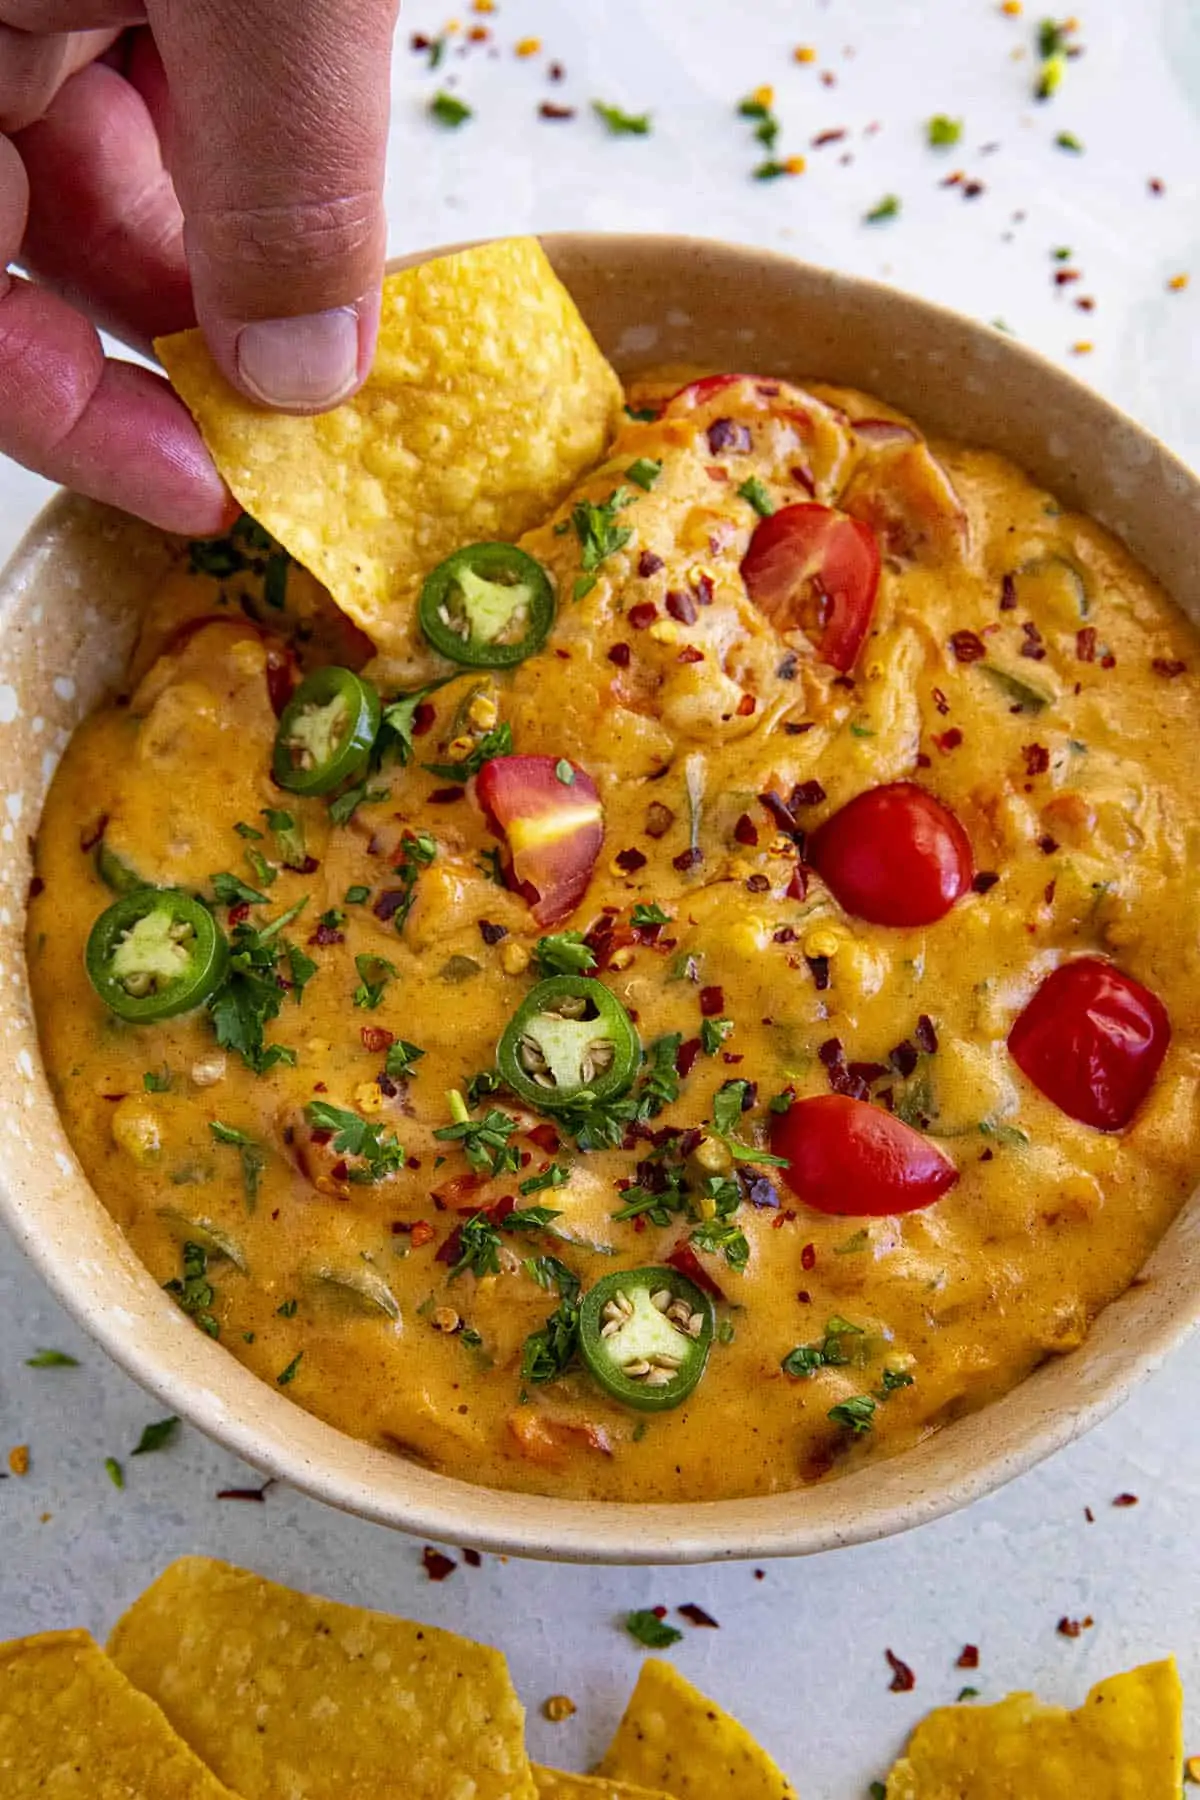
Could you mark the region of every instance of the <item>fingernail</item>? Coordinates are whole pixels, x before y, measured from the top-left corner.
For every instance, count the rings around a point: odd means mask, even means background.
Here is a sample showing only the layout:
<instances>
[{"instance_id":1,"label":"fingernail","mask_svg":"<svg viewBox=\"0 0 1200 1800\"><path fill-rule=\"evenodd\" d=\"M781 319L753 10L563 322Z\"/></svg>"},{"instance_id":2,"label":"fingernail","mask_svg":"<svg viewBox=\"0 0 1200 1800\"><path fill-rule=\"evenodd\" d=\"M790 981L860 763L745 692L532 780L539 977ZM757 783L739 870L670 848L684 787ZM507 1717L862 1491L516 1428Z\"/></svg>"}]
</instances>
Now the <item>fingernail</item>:
<instances>
[{"instance_id":1,"label":"fingernail","mask_svg":"<svg viewBox=\"0 0 1200 1800\"><path fill-rule=\"evenodd\" d=\"M303 316L250 323L239 331L236 342L237 367L244 387L263 405L284 410L322 410L336 404L352 392L358 382L359 352L359 321L356 307L342 307Z\"/></svg>"}]
</instances>

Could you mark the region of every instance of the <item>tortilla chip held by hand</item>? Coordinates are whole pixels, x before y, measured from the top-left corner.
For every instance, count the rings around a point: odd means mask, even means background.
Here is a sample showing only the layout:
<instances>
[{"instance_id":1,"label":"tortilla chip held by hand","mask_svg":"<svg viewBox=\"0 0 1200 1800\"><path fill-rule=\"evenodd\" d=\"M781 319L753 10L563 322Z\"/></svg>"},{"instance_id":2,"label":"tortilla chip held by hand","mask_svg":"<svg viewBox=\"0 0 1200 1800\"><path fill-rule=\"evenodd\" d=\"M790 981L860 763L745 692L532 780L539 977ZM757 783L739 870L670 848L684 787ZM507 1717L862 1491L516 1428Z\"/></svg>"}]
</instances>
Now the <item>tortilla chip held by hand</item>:
<instances>
[{"instance_id":1,"label":"tortilla chip held by hand","mask_svg":"<svg viewBox=\"0 0 1200 1800\"><path fill-rule=\"evenodd\" d=\"M414 601L421 580L450 553L471 541L513 540L543 518L604 453L621 412L621 386L535 238L492 242L389 275L384 284L379 341L372 373L359 393L331 412L307 418L273 413L245 400L221 376L198 329L156 341L156 350L178 393L193 413L215 461L239 503L328 588L337 604L386 652L403 654L412 640Z\"/></svg>"}]
</instances>

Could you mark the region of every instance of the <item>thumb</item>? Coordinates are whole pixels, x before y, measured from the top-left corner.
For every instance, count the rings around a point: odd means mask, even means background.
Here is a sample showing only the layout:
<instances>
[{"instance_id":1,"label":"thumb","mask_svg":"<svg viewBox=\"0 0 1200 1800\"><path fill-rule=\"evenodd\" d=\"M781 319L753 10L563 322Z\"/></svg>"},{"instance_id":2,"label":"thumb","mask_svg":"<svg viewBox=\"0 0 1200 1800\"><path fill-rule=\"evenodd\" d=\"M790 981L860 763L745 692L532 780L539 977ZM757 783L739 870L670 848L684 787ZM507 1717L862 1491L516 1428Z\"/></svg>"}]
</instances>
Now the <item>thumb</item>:
<instances>
[{"instance_id":1,"label":"thumb","mask_svg":"<svg viewBox=\"0 0 1200 1800\"><path fill-rule=\"evenodd\" d=\"M321 412L357 389L370 368L377 329L386 232L382 201L396 0L150 0L147 11L169 82L173 113L172 174L184 213L184 236L197 316L217 361L229 379L251 398L281 411Z\"/></svg>"}]
</instances>

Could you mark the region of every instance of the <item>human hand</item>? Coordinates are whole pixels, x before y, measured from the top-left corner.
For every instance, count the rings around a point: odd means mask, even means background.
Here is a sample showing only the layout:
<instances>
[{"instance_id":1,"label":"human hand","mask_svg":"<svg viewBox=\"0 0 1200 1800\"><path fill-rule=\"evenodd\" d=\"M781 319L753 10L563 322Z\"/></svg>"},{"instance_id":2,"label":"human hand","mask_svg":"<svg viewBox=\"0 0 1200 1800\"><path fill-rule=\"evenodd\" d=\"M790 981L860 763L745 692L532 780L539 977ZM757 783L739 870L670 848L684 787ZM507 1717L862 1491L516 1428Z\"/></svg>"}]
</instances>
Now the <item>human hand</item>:
<instances>
[{"instance_id":1,"label":"human hand","mask_svg":"<svg viewBox=\"0 0 1200 1800\"><path fill-rule=\"evenodd\" d=\"M0 272L0 449L44 475L190 536L222 530L237 511L185 408L161 378L133 364L105 359L96 323L137 344L199 322L225 375L251 398L281 411L319 412L345 398L364 380L373 356L385 244L382 187L396 0L0 0L0 269L18 261L36 280Z\"/></svg>"}]
</instances>

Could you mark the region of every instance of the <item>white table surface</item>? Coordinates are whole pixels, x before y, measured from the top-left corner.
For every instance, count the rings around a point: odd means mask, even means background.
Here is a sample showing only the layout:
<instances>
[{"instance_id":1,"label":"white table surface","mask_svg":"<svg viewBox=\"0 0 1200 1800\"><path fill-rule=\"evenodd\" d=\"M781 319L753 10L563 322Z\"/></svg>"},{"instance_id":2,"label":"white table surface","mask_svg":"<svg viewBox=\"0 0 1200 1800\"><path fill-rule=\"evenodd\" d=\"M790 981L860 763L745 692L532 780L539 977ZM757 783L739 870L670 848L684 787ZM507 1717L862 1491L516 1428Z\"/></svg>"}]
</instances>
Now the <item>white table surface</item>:
<instances>
[{"instance_id":1,"label":"white table surface","mask_svg":"<svg viewBox=\"0 0 1200 1800\"><path fill-rule=\"evenodd\" d=\"M395 251L476 235L574 227L695 232L768 245L894 282L1010 328L1076 368L1191 458L1200 459L1198 172L1200 162L1200 9L1187 0L1088 0L1081 21L1085 49L1051 106L1030 103L1034 12L1013 20L988 0L550 0L503 0L489 20L501 55L448 56L435 76L407 46L411 31L439 32L448 15L437 0L409 0L398 46L388 200ZM1199 1435L1195 1427L1200 1341L1183 1350L1105 1427L993 1498L904 1538L798 1562L675 1570L594 1570L487 1560L434 1586L423 1573L420 1544L331 1512L277 1487L261 1505L216 1502L216 1490L254 1477L190 1428L163 1454L128 1461L142 1426L161 1412L74 1328L9 1242L0 1238L0 1447L31 1445L30 1475L0 1483L0 1637L76 1624L103 1634L123 1605L174 1555L197 1551L225 1555L280 1579L458 1629L502 1646L530 1712L530 1742L539 1758L581 1768L603 1748L642 1655L618 1624L629 1607L697 1601L720 1621L719 1632L690 1629L673 1654L682 1669L740 1715L795 1777L804 1800L857 1800L888 1765L916 1717L969 1682L991 1699L1019 1686L1074 1704L1100 1675L1173 1650L1200 1705ZM762 81L775 83L785 152L808 151L805 176L763 185L746 179L755 148L734 103ZM7 555L48 488L12 465L0 466L0 550ZM655 114L651 138L608 139L589 109L596 97ZM426 98L450 78L477 115L453 135L423 117ZM938 155L925 147L920 123L935 111L965 118L964 144ZM31 1371L23 1360L43 1344L77 1354L79 1369ZM565 1690L580 1706L572 1722L550 1726L538 1713L544 1697ZM913 1665L915 1692L891 1694L885 1646ZM1067 245L1085 279L1055 290L1051 251ZM904 202L897 221L869 228L861 215L889 191ZM957 167L986 184L972 201L939 180ZM566 124L536 118L541 99L580 106ZM117 1493L102 1466L113 1453L126 1461L128 1487ZM964 1642L981 1647L977 1675L953 1668ZM1060 1616L1095 1618L1075 1640L1056 1633ZM543 54L518 61L512 45L526 35L544 39ZM812 135L842 126L845 142L811 151ZM1085 143L1081 157L1054 147L1063 128ZM818 48L816 67L791 61L798 42ZM1171 293L1167 279L1192 267L1193 289ZM1097 300L1090 316L1071 303L1082 292ZM562 83L547 80L550 59L566 65ZM1139 1495L1137 1507L1112 1508L1123 1491Z\"/></svg>"}]
</instances>

